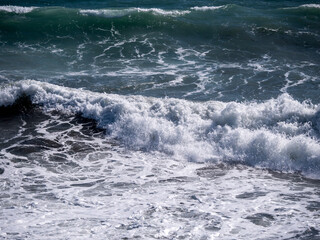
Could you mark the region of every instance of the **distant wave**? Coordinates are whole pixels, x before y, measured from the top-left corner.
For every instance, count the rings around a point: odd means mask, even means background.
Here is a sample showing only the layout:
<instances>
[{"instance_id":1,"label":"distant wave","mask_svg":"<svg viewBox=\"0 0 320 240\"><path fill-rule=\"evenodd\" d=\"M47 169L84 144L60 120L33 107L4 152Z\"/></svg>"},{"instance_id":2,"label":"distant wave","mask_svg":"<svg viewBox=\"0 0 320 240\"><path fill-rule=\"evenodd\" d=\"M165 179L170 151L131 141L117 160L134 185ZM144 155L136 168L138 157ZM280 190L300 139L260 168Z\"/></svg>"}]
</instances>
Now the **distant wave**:
<instances>
[{"instance_id":1,"label":"distant wave","mask_svg":"<svg viewBox=\"0 0 320 240\"><path fill-rule=\"evenodd\" d=\"M305 5L301 5L300 7L309 8L320 8L320 4L303 4Z\"/></svg>"},{"instance_id":2,"label":"distant wave","mask_svg":"<svg viewBox=\"0 0 320 240\"><path fill-rule=\"evenodd\" d=\"M231 5L222 5L220 6L195 6L188 9L182 10L177 10L173 9L171 10L167 10L159 8L126 8L120 9L122 8L116 9L79 9L79 12L84 15L95 15L109 17L120 17L125 16L129 14L136 13L150 13L156 15L170 16L174 17L189 14L195 11L212 11L226 8ZM12 13L21 14L29 13L36 9L44 9L47 7L29 7L10 5L6 5L4 6L0 6L0 11ZM304 4L297 7L293 7L285 8L283 9L320 9L320 4Z\"/></svg>"},{"instance_id":3,"label":"distant wave","mask_svg":"<svg viewBox=\"0 0 320 240\"><path fill-rule=\"evenodd\" d=\"M80 9L79 12L84 15L94 15L110 17L120 17L125 16L129 14L136 13L144 13L142 12L151 13L156 15L171 16L179 16L189 14L193 11L206 11L220 9L226 6L202 6L200 7L196 6L191 8L188 10L166 10L159 8L135 8L113 9ZM19 14L23 14L31 12L36 9L40 7L28 7L8 5L6 6L0 6L0 11L2 11ZM46 7L41 7L44 8Z\"/></svg>"},{"instance_id":4,"label":"distant wave","mask_svg":"<svg viewBox=\"0 0 320 240\"><path fill-rule=\"evenodd\" d=\"M85 10L80 10L80 13L83 15L95 15L99 16L114 17L120 17L125 16L129 14L134 12L135 11L134 9L116 10L117 9L111 10L112 9L106 10L108 9L100 10L93 10L87 9Z\"/></svg>"},{"instance_id":5,"label":"distant wave","mask_svg":"<svg viewBox=\"0 0 320 240\"><path fill-rule=\"evenodd\" d=\"M155 15L172 16L179 16L189 14L193 11L207 11L220 9L226 7L225 5L222 6L211 6L191 7L190 10L166 10L158 8L138 8L116 9L102 9L94 10L86 9L80 10L81 15L82 14L89 15L97 15L111 17L120 17L128 15L128 14L145 12L147 13L151 13Z\"/></svg>"},{"instance_id":6,"label":"distant wave","mask_svg":"<svg viewBox=\"0 0 320 240\"><path fill-rule=\"evenodd\" d=\"M82 90L68 88L30 80L2 86L0 93L0 105L7 106L14 103L20 96L25 95L29 96L34 104L41 104L45 110L58 110L68 113L79 113L84 117L96 120L99 127L106 129L111 136L130 149L136 150L162 152L179 159L185 159L191 161L211 161L238 162L252 166L291 172L301 172L305 175L320 178L320 106L305 102L298 102L286 93L277 98L262 102L250 102L244 103L211 101L200 103L170 98L153 98L138 96L124 96L98 93Z\"/></svg>"},{"instance_id":7,"label":"distant wave","mask_svg":"<svg viewBox=\"0 0 320 240\"><path fill-rule=\"evenodd\" d=\"M32 11L38 7L30 7L14 6L9 5L7 6L0 6L0 11L4 11L7 12L20 14L24 13L28 13Z\"/></svg>"},{"instance_id":8,"label":"distant wave","mask_svg":"<svg viewBox=\"0 0 320 240\"><path fill-rule=\"evenodd\" d=\"M198 6L190 8L193 10L200 11L216 10L219 9L226 7L226 5L222 5L224 6L204 6L198 7Z\"/></svg>"},{"instance_id":9,"label":"distant wave","mask_svg":"<svg viewBox=\"0 0 320 240\"><path fill-rule=\"evenodd\" d=\"M80 10L81 15L82 14L89 15L97 15L109 17L120 17L125 16L129 14L136 13L145 12L152 13L158 15L173 16L177 16L187 14L191 12L187 10L182 11L178 10L165 10L158 8L128 8L126 9L108 9L92 10L88 9Z\"/></svg>"},{"instance_id":10,"label":"distant wave","mask_svg":"<svg viewBox=\"0 0 320 240\"><path fill-rule=\"evenodd\" d=\"M310 10L314 9L316 10L320 9L320 4L305 4L295 7L291 7L283 8L289 10L293 9L304 10L302 9L306 10Z\"/></svg>"}]
</instances>

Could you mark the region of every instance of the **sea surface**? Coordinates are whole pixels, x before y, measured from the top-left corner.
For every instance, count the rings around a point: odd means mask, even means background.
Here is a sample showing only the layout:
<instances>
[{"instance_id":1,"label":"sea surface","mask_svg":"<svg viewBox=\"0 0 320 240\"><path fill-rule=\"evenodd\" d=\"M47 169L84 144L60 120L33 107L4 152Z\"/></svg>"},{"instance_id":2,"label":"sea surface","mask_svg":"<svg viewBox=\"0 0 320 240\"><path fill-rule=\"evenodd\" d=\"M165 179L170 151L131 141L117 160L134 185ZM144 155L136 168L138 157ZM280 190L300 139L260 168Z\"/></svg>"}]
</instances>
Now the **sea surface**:
<instances>
[{"instance_id":1,"label":"sea surface","mask_svg":"<svg viewBox=\"0 0 320 240\"><path fill-rule=\"evenodd\" d=\"M54 0L0 0L0 239L182 239L203 240L207 239L238 240L256 239L267 240L320 240L320 3L316 0L292 0L288 1L262 0L233 1L229 0L113 0Z\"/></svg>"}]
</instances>

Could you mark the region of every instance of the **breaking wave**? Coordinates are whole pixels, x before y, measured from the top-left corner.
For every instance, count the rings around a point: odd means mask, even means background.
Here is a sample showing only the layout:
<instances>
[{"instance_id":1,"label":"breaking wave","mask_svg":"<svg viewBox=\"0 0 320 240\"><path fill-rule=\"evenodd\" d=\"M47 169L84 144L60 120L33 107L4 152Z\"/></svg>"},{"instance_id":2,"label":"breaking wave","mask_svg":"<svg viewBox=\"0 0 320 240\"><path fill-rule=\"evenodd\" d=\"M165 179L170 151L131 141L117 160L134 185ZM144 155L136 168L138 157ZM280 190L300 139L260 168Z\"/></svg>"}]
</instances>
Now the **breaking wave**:
<instances>
[{"instance_id":1,"label":"breaking wave","mask_svg":"<svg viewBox=\"0 0 320 240\"><path fill-rule=\"evenodd\" d=\"M203 11L214 10L224 8L228 5L224 5L222 6L202 6L200 7L196 6L191 8L192 10L199 11Z\"/></svg>"},{"instance_id":2,"label":"breaking wave","mask_svg":"<svg viewBox=\"0 0 320 240\"><path fill-rule=\"evenodd\" d=\"M320 9L320 4L303 4L305 5L301 5L300 7L305 8L316 8Z\"/></svg>"},{"instance_id":3,"label":"breaking wave","mask_svg":"<svg viewBox=\"0 0 320 240\"><path fill-rule=\"evenodd\" d=\"M171 98L154 98L139 96L125 96L93 92L63 87L47 83L30 80L26 80L2 86L0 93L0 106L9 108L20 96L28 96L34 104L42 106L45 111L58 110L65 113L78 114L96 121L98 126L106 130L107 136L117 140L128 149L143 151L161 152L178 159L184 159L189 161L228 162L239 162L247 165L289 172L300 172L305 175L316 178L320 178L320 106L307 101L303 102L297 101L287 94L262 102L221 102L217 101L195 102Z\"/></svg>"},{"instance_id":4,"label":"breaking wave","mask_svg":"<svg viewBox=\"0 0 320 240\"><path fill-rule=\"evenodd\" d=\"M178 16L190 13L190 11L186 10L185 11L173 10L165 10L157 8L129 8L125 9L111 9L91 10L90 9L84 10L80 10L80 13L86 15L93 15L109 17L120 17L128 15L134 13L150 13L155 15L174 16Z\"/></svg>"},{"instance_id":5,"label":"breaking wave","mask_svg":"<svg viewBox=\"0 0 320 240\"><path fill-rule=\"evenodd\" d=\"M19 14L32 12L35 9L37 9L37 7L28 7L16 6L8 5L6 6L0 6L0 11L3 11L11 13L15 13Z\"/></svg>"}]
</instances>

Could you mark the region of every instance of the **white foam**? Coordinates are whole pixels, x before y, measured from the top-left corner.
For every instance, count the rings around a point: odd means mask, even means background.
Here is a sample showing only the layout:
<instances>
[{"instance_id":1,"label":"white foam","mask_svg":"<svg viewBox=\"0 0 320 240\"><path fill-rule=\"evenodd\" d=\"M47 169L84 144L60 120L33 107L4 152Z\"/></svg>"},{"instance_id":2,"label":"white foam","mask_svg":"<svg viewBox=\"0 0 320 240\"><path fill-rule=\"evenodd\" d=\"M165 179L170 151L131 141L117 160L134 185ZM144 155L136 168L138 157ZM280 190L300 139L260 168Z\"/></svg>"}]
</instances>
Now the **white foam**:
<instances>
[{"instance_id":1,"label":"white foam","mask_svg":"<svg viewBox=\"0 0 320 240\"><path fill-rule=\"evenodd\" d=\"M284 8L285 9L292 9L307 8L316 8L316 9L320 8L320 4L304 4L296 7L292 7Z\"/></svg>"},{"instance_id":2,"label":"white foam","mask_svg":"<svg viewBox=\"0 0 320 240\"><path fill-rule=\"evenodd\" d=\"M305 5L301 5L300 7L309 8L320 8L320 4L303 4Z\"/></svg>"},{"instance_id":3,"label":"white foam","mask_svg":"<svg viewBox=\"0 0 320 240\"><path fill-rule=\"evenodd\" d=\"M314 79L315 78L307 75L302 72L297 71L293 70L291 70L285 73L285 78L286 84L279 90L282 92L288 92L286 91L290 88L293 88L303 84L308 81L313 81ZM291 75L293 75L295 80L291 80ZM298 78L300 79L297 79Z\"/></svg>"},{"instance_id":4,"label":"white foam","mask_svg":"<svg viewBox=\"0 0 320 240\"><path fill-rule=\"evenodd\" d=\"M152 12L154 14L160 15L177 16L184 15L190 13L190 11L186 10L165 10L158 8L152 8L148 9L144 8L137 8L137 11L140 12Z\"/></svg>"},{"instance_id":5,"label":"white foam","mask_svg":"<svg viewBox=\"0 0 320 240\"><path fill-rule=\"evenodd\" d=\"M108 17L112 18L113 17L120 17L125 16L131 13L135 12L135 10L133 9L121 9L123 10L117 9L105 9L95 10L87 9L85 10L80 10L80 13L84 15L94 15Z\"/></svg>"},{"instance_id":6,"label":"white foam","mask_svg":"<svg viewBox=\"0 0 320 240\"><path fill-rule=\"evenodd\" d=\"M301 102L294 100L288 93L261 103L256 102L244 103L211 101L199 103L169 98L164 99L150 98L139 96L124 96L98 93L62 87L46 83L34 81L20 81L2 88L0 96L0 105L8 105L14 102L17 97L23 93L30 96L33 102L42 105L46 110L57 109L65 112L80 113L85 117L95 119L100 127L107 129L111 136L119 141L128 148L137 150L162 152L170 155L177 159L185 159L191 161L236 161L251 165L286 171L301 171L306 175L311 174L320 177L320 143L318 138L320 126L320 107L307 102Z\"/></svg>"},{"instance_id":7,"label":"white foam","mask_svg":"<svg viewBox=\"0 0 320 240\"><path fill-rule=\"evenodd\" d=\"M110 9L90 10L91 9L84 10L80 10L80 13L84 15L95 15L107 17L120 17L128 15L134 13L144 12L151 13L155 15L176 16L178 16L190 13L190 11L186 10L165 10L158 8L128 8L126 9Z\"/></svg>"},{"instance_id":8,"label":"white foam","mask_svg":"<svg viewBox=\"0 0 320 240\"><path fill-rule=\"evenodd\" d=\"M200 6L202 7L194 6L196 7L192 7L191 9L197 11L210 11L220 9L226 7L224 6Z\"/></svg>"},{"instance_id":9,"label":"white foam","mask_svg":"<svg viewBox=\"0 0 320 240\"><path fill-rule=\"evenodd\" d=\"M3 11L16 13L20 14L24 13L28 13L32 11L38 7L28 7L16 6L8 5L6 6L0 6L0 11Z\"/></svg>"}]
</instances>

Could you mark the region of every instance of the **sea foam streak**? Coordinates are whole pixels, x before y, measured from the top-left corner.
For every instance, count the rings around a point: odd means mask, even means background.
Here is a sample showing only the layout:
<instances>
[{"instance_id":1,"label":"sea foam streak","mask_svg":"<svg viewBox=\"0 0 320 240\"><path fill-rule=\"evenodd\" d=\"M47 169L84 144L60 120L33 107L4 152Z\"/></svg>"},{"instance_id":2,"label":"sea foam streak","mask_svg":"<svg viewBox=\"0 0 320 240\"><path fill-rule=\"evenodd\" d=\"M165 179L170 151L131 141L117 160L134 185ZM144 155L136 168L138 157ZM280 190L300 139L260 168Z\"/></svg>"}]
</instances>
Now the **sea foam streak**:
<instances>
[{"instance_id":1,"label":"sea foam streak","mask_svg":"<svg viewBox=\"0 0 320 240\"><path fill-rule=\"evenodd\" d=\"M223 161L240 162L248 165L292 172L299 171L308 176L318 178L320 177L320 144L319 140L320 118L320 107L307 102L300 103L287 94L283 94L276 99L272 99L259 103L255 102L247 103L209 101L200 103L168 98L164 99L150 98L139 96L124 96L91 92L83 90L72 89L37 81L27 80L3 86L0 93L0 103L4 106L11 105L20 95L29 95L33 103L42 105L47 110L57 109L64 112L79 113L84 117L96 120L99 127L106 129L109 134L130 149L148 151L157 151L168 154L174 158L192 161Z\"/></svg>"}]
</instances>

